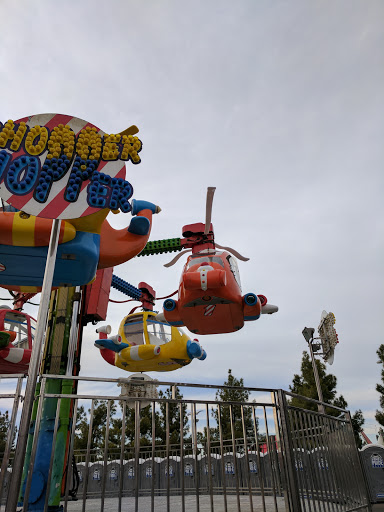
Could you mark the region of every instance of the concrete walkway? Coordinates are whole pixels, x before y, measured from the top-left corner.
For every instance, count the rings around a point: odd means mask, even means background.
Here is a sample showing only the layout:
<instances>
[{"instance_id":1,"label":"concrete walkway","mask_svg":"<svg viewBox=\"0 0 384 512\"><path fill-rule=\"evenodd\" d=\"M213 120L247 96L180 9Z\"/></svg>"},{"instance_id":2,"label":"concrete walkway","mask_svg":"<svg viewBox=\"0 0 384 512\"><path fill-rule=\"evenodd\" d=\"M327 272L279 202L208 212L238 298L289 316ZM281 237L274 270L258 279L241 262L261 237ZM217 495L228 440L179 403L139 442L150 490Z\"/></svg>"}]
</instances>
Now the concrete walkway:
<instances>
[{"instance_id":1,"label":"concrete walkway","mask_svg":"<svg viewBox=\"0 0 384 512\"><path fill-rule=\"evenodd\" d=\"M249 496L240 496L240 509L238 508L237 500L236 496L227 496L227 509L225 509L224 500L224 496L214 496L214 509L211 508L210 496L199 496L199 508L197 508L196 496L185 496L185 512L192 512L198 511L203 512L227 512L237 512L241 510L243 512L264 512L261 496L253 496L253 510L250 506L250 500ZM276 498L276 505L273 497L265 497L265 508L266 512L285 512L285 507L283 498ZM151 497L140 497L138 501L138 512L151 512ZM155 497L154 508L154 512L167 512L167 501L166 497ZM104 505L104 512L118 512L118 499L114 498L106 498ZM170 499L170 512L182 512L182 501L181 496L172 496ZM122 498L122 512L135 512L135 499L131 497L127 498ZM100 499L89 499L86 504L86 512L97 512L101 511L101 503ZM81 512L83 502L80 500L76 502L68 502L68 512Z\"/></svg>"},{"instance_id":2,"label":"concrete walkway","mask_svg":"<svg viewBox=\"0 0 384 512\"><path fill-rule=\"evenodd\" d=\"M212 508L210 496L202 495L199 498L199 505L197 505L196 496L185 496L185 512L265 512L286 512L284 498L279 497L275 500L272 496L265 497L264 508L261 496L252 496L252 509L249 496L240 496L240 507L239 507L236 496L227 496L227 508L225 508L224 499L223 495L217 495L213 497L213 506ZM167 506L167 498L156 496L154 499L154 512L182 512L182 500L181 496L174 496L170 497L169 510ZM88 499L86 505L86 512L118 512L118 498L105 498L103 510L101 507L101 499ZM122 501L121 512L135 512L135 497L123 497ZM140 497L138 500L138 512L151 512L151 497ZM83 503L81 499L78 501L69 501L67 509L68 512L81 512ZM323 512L325 504L315 501L311 501L311 510L317 512ZM384 512L384 504L372 505L372 512ZM344 511L346 507L339 504L333 503L330 510Z\"/></svg>"}]
</instances>

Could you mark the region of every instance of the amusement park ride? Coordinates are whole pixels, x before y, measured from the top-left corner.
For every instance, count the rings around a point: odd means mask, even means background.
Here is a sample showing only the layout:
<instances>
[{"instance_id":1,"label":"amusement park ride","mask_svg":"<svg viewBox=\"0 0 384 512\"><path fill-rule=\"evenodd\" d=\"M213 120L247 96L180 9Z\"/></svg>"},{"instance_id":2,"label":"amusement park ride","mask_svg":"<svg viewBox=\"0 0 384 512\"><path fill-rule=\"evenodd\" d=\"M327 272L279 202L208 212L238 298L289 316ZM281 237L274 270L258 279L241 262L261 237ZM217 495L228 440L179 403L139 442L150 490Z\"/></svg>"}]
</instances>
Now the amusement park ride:
<instances>
[{"instance_id":1,"label":"amusement park ride","mask_svg":"<svg viewBox=\"0 0 384 512\"><path fill-rule=\"evenodd\" d=\"M245 321L257 320L261 313L272 314L278 310L277 306L269 305L265 296L251 293L242 296L238 266L234 256L244 261L248 260L229 247L223 247L215 243L211 219L212 205L215 188L209 186L207 194L206 222L184 226L183 233L184 239L180 241L179 247L171 246L168 250L160 245L170 240L151 242L157 245L157 249L150 248L152 254L185 249L165 266L170 267L186 252L192 251L184 267L180 282L177 301L167 298L163 305L163 313L157 314L145 311L152 310L156 293L145 283L140 284L141 293L125 283L124 291L129 295L142 301L144 312L127 315L123 320L119 329L119 335L107 338L111 331L110 326L97 329L100 339L94 343L101 351L102 356L108 363L129 371L172 371L188 364L195 358L205 360L206 354L196 340L190 340L180 327L185 326L195 334L213 334L233 332L243 327ZM121 279L116 287L123 291Z\"/></svg>"},{"instance_id":2,"label":"amusement park ride","mask_svg":"<svg viewBox=\"0 0 384 512\"><path fill-rule=\"evenodd\" d=\"M253 293L242 295L239 272L236 258L245 261L249 260L230 247L224 247L215 242L213 228L211 222L212 204L215 187L209 187L207 192L206 215L205 224L199 223L183 226L183 238L180 244L185 250L173 259L166 267L173 265L185 252L192 251L184 267L180 282L178 294L178 300L168 299L163 303L163 314L165 319L170 325L179 326L184 325L192 332L198 334L213 334L234 332L242 328L245 321L257 320L262 312L270 314L278 311L277 306L268 305L266 296Z\"/></svg>"},{"instance_id":3,"label":"amusement park ride","mask_svg":"<svg viewBox=\"0 0 384 512\"><path fill-rule=\"evenodd\" d=\"M27 374L30 360L35 329L36 329L36 321L30 316L24 312L8 309L2 306L0 310L0 374Z\"/></svg>"},{"instance_id":4,"label":"amusement park ride","mask_svg":"<svg viewBox=\"0 0 384 512\"><path fill-rule=\"evenodd\" d=\"M187 365L195 358L202 360L206 359L206 353L196 340L191 340L180 328L185 325L192 333L204 335L234 332L242 328L245 321L257 320L261 314L271 314L278 311L277 306L268 304L265 295L250 293L242 295L238 265L235 257L243 261L249 261L235 250L215 243L211 217L214 187L209 187L207 193L206 222L183 226L183 237L178 246L169 244L169 240L153 242L147 250L153 254L181 250L180 254L164 266L169 267L176 263L181 256L188 252L192 252L184 266L179 286L177 301L167 297L163 304L163 313L157 314L152 312L156 294L147 283L140 283L139 290L113 275L115 287L142 303L143 311L131 314L124 318L119 329L119 335L110 337L111 327L107 326L97 329L99 338L94 345L100 349L102 357L110 364L130 372L161 371L172 371ZM132 254L140 256L145 254L144 240L148 240L152 214L160 211L159 207L147 202L133 200L132 214L138 216L133 218L127 230L115 231L106 220L98 228L101 232L98 268L104 268L109 263L130 259ZM2 318L12 315L4 312L0 317L0 328L3 332L0 341L0 370L4 373L15 373L16 369L27 372L33 337L30 326L22 346L19 341L13 339L2 324ZM3 211L0 215L0 225L9 226L9 230L22 230L27 240L34 239L47 244L47 224L36 217L34 221L23 224L23 213ZM85 222L95 230L96 213L76 223L65 222L63 232L74 224L79 228ZM74 276L80 272L71 272L71 278L67 276L68 270L63 263L57 272L56 284L61 279L72 279L72 285L77 284ZM20 260L29 257L29 248L23 251L11 244L7 249L7 255L17 248ZM34 320L24 313L12 312L25 318L24 324L30 325ZM72 241L61 242L66 254L75 249L67 247ZM138 228L134 220L148 220L144 227ZM5 288L26 289L22 286L0 284ZM73 259L80 269L82 265L81 257ZM73 229L76 238L81 231ZM13 325L23 325L22 319ZM166 242L170 247L160 246ZM34 283L38 279L34 273ZM34 236L30 231L33 227ZM18 233L14 238L21 237ZM65 239L61 233L61 240Z\"/></svg>"},{"instance_id":5,"label":"amusement park ride","mask_svg":"<svg viewBox=\"0 0 384 512\"><path fill-rule=\"evenodd\" d=\"M199 343L181 330L182 325L198 335L229 333L242 329L245 321L257 320L262 313L275 313L278 308L267 303L266 296L253 293L242 294L236 258L246 261L238 252L215 243L211 217L214 188L208 188L205 224L199 223L183 226L183 238L149 242L153 214L159 213L160 207L146 201L130 200L134 188L125 178L125 163L140 164L141 141L134 135L139 131L134 125L119 134L106 134L94 125L78 118L57 114L42 114L0 124L0 198L7 203L0 212L0 286L12 292L14 309L0 307L0 373L29 374L15 457L15 465L9 495L15 509L19 488L18 504L25 502L20 470L29 466L31 442L22 441L33 435L30 425L38 373L67 375L68 382L48 381L46 391L52 393L65 392L57 387L67 386L66 391L76 393L77 383L70 378L79 374L83 326L105 320L111 286L142 303L143 312L132 311L122 321L117 336L110 336L111 326L98 327L99 339L94 343L108 363L130 372L169 371L181 368L195 359L204 360L207 354ZM62 435L53 449L50 423L56 406L44 401L43 416L45 423L39 431L34 475L33 491L26 496L28 510L41 510L47 498L51 511L59 509L60 495L73 402L63 400L65 414L60 418ZM135 257L181 251L167 266L174 264L185 252L191 251L183 270L176 300L166 296L161 313L154 312L155 292L147 283L139 283L139 289L112 274L114 267ZM133 214L128 228L114 230L106 219L109 211ZM37 329L35 319L22 311L23 305L42 290ZM50 448L55 452L54 473L57 482L51 485L46 499Z\"/></svg>"},{"instance_id":6,"label":"amusement park ride","mask_svg":"<svg viewBox=\"0 0 384 512\"><path fill-rule=\"evenodd\" d=\"M130 294L142 302L143 312L135 312L135 307L121 322L118 335L110 337L111 329L109 325L100 327L96 330L99 334L99 340L95 341L95 346L100 349L101 355L109 364L131 372L137 372L156 371L163 372L175 370L187 365L195 358L202 360L206 359L206 352L196 340L192 340L179 328L170 325L157 319L157 315L152 311L155 298L155 291L146 282L139 283L139 289L136 289L122 280L113 276L112 281L112 286L120 289L129 287Z\"/></svg>"}]
</instances>

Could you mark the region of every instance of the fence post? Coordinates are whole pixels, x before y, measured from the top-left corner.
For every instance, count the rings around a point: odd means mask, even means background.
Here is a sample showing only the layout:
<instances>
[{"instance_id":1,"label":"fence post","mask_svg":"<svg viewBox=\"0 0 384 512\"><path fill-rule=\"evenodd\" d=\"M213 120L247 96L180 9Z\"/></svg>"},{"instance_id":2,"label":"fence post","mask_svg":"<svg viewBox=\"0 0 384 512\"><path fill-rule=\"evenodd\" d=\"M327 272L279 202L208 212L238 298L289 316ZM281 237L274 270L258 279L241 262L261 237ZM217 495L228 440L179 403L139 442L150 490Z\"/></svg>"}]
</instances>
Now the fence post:
<instances>
[{"instance_id":1,"label":"fence post","mask_svg":"<svg viewBox=\"0 0 384 512\"><path fill-rule=\"evenodd\" d=\"M282 439L282 445L284 452L284 456L286 463L287 473L286 477L287 495L289 496L290 506L290 511L295 512L301 512L302 510L300 500L298 481L295 466L293 451L293 446L291 433L289 423L288 409L286 397L283 390L279 389L277 392L277 405L279 408L281 421Z\"/></svg>"},{"instance_id":2,"label":"fence post","mask_svg":"<svg viewBox=\"0 0 384 512\"><path fill-rule=\"evenodd\" d=\"M10 419L9 427L6 440L0 471L0 509L1 511L1 506L3 491L4 482L6 474L14 438L15 430L16 418L19 404L21 396L21 392L23 376L19 376L14 396L14 401Z\"/></svg>"},{"instance_id":3,"label":"fence post","mask_svg":"<svg viewBox=\"0 0 384 512\"><path fill-rule=\"evenodd\" d=\"M284 449L283 445L281 428L280 426L281 422L280 417L278 413L278 403L276 395L276 391L275 390L271 392L271 400L275 407L273 407L273 413L275 426L277 449L278 465L280 469L279 475L280 473L279 483L280 491L283 491L284 495L284 499L286 503L288 503L287 486L286 467L284 459ZM289 512L289 508L286 507L288 511Z\"/></svg>"},{"instance_id":4,"label":"fence post","mask_svg":"<svg viewBox=\"0 0 384 512\"><path fill-rule=\"evenodd\" d=\"M350 427L350 431L351 443L354 448L356 459L357 457L357 465L362 477L362 481L364 485L364 491L363 496L367 502L367 511L371 511L372 509L370 492L370 488L367 476L361 454L357 446L354 436L352 423L352 419L349 409L345 414L346 418L348 421Z\"/></svg>"}]
</instances>

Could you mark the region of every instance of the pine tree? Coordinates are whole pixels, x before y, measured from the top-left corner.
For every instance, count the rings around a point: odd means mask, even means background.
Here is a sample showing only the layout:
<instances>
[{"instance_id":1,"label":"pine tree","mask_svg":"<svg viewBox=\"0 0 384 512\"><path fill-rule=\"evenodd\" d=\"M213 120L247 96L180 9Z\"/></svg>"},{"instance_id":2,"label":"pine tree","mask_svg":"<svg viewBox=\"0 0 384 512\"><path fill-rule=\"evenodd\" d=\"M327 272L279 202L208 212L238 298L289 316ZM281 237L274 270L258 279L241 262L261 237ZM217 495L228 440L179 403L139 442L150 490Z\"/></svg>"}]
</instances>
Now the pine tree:
<instances>
[{"instance_id":1,"label":"pine tree","mask_svg":"<svg viewBox=\"0 0 384 512\"><path fill-rule=\"evenodd\" d=\"M107 412L107 401L101 400L95 400L93 413L92 436L90 448L91 452L95 452L99 455L103 452L105 440ZM112 401L110 411L110 424L108 440L108 453L120 453L122 432L122 419L121 414L116 417L116 405ZM77 417L75 434L74 449L86 451L88 443L89 419L82 405L77 410ZM140 410L140 446L148 446L152 445L152 406L148 405ZM179 444L181 428L179 404L168 403L169 439L169 444ZM165 445L167 441L166 428L166 403L160 403L160 411L155 411L155 427L156 437L155 442L156 446ZM125 449L131 449L135 442L135 407L129 407L127 402L125 422ZM188 432L187 404L182 404L181 408L184 440ZM171 399L173 389L169 388L159 392L159 397ZM176 386L175 391L175 399L181 399L184 397Z\"/></svg>"},{"instance_id":2,"label":"pine tree","mask_svg":"<svg viewBox=\"0 0 384 512\"><path fill-rule=\"evenodd\" d=\"M294 374L292 385L289 386L290 391L296 394L313 399L319 400L311 359L308 353L304 350L301 365L301 375ZM316 364L319 376L324 401L331 405L345 409L348 404L342 395L337 397L337 379L334 375L326 373L326 365L316 358ZM311 410L317 410L317 405L314 403L294 397L293 397L290 405ZM338 412L330 408L327 413L335 415Z\"/></svg>"},{"instance_id":3,"label":"pine tree","mask_svg":"<svg viewBox=\"0 0 384 512\"><path fill-rule=\"evenodd\" d=\"M362 439L360 435L361 430L363 425L365 421L361 410L359 408L354 414L351 418L352 425L354 433L356 444L359 449L361 449L365 443Z\"/></svg>"},{"instance_id":4,"label":"pine tree","mask_svg":"<svg viewBox=\"0 0 384 512\"><path fill-rule=\"evenodd\" d=\"M76 426L74 444L74 449L75 451L79 450L83 451L87 449L87 443L89 426L86 415L85 411L84 406L77 407Z\"/></svg>"},{"instance_id":5,"label":"pine tree","mask_svg":"<svg viewBox=\"0 0 384 512\"><path fill-rule=\"evenodd\" d=\"M384 427L384 344L381 344L379 348L376 353L379 359L377 363L382 365L381 375L381 379L383 384L376 384L376 390L380 395L379 401L381 410L377 410L375 416L376 420L380 425Z\"/></svg>"},{"instance_id":6,"label":"pine tree","mask_svg":"<svg viewBox=\"0 0 384 512\"><path fill-rule=\"evenodd\" d=\"M179 445L181 437L180 434L182 433L184 440L189 430L188 425L187 406L184 402L181 406L181 415L180 412L180 407L179 403L174 403L168 402L169 441L170 445ZM166 444L167 433L166 426L167 410L166 403L161 403L160 406L161 414L159 424L159 435L163 444ZM165 389L165 392L159 391L159 398L172 399L172 387ZM174 398L180 400L184 397L176 385Z\"/></svg>"},{"instance_id":7,"label":"pine tree","mask_svg":"<svg viewBox=\"0 0 384 512\"><path fill-rule=\"evenodd\" d=\"M224 386L231 386L237 389L221 389L216 392L216 400L223 403L220 408L220 415L218 409L212 410L212 415L216 421L217 427L211 430L214 440L220 440L219 417L220 417L222 437L223 441L232 441L232 427L235 439L244 438L242 415L242 405L223 405L227 402L240 402L249 403L250 392L244 388L243 378L238 379L232 375L232 370L229 368L227 380L224 382ZM252 411L250 407L243 407L244 425L246 436L248 431L254 429L253 424ZM231 419L231 411L232 413L232 422Z\"/></svg>"},{"instance_id":8,"label":"pine tree","mask_svg":"<svg viewBox=\"0 0 384 512\"><path fill-rule=\"evenodd\" d=\"M150 404L140 410L140 446L148 446L152 444L152 408ZM125 419L125 447L133 447L135 442L135 408L132 401L132 407L128 407L129 403L127 403ZM112 446L116 449L120 450L121 446L122 418L114 418L112 421L112 425L110 431L110 441ZM160 417L158 412L155 412L155 429L156 435L155 444L159 444L161 427L160 426Z\"/></svg>"},{"instance_id":9,"label":"pine tree","mask_svg":"<svg viewBox=\"0 0 384 512\"><path fill-rule=\"evenodd\" d=\"M294 374L292 385L288 387L293 393L319 401L311 359L308 353L304 350L301 365L301 375ZM346 410L348 405L343 395L337 396L337 379L334 375L326 373L326 365L317 359L315 359L320 381L324 402ZM363 443L360 434L363 425L365 421L361 410L359 409L353 415L351 419L355 440L360 449ZM316 404L293 396L290 402L291 406L317 411L318 409ZM337 410L330 408L326 408L326 413L335 416L340 415Z\"/></svg>"},{"instance_id":10,"label":"pine tree","mask_svg":"<svg viewBox=\"0 0 384 512\"><path fill-rule=\"evenodd\" d=\"M91 434L92 436L90 448L91 451L96 451L100 453L104 448L106 430L107 410L107 401L103 400L95 400L94 403L93 417L92 430ZM74 444L75 450L86 450L88 441L89 423L83 405L77 409L76 434ZM110 409L110 425L112 424L113 416L116 412L116 405L112 401ZM88 413L92 412L89 408ZM111 432L108 437L111 438Z\"/></svg>"},{"instance_id":11,"label":"pine tree","mask_svg":"<svg viewBox=\"0 0 384 512\"><path fill-rule=\"evenodd\" d=\"M1 456L0 461L2 458L2 456L5 450L8 432L10 428L10 421L8 413L6 410L4 414L3 415L0 411L0 454ZM12 449L16 433L16 428L15 430L12 442Z\"/></svg>"}]
</instances>

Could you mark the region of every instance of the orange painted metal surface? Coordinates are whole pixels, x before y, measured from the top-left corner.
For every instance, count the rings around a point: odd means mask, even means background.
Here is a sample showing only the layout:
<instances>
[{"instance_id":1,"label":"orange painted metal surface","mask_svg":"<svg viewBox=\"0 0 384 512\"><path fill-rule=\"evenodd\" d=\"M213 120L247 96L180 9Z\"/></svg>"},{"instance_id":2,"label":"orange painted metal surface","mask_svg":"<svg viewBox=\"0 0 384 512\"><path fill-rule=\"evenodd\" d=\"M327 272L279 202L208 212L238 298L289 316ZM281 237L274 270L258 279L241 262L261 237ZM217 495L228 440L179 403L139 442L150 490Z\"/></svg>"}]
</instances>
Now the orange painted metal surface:
<instances>
[{"instance_id":1,"label":"orange painted metal surface","mask_svg":"<svg viewBox=\"0 0 384 512\"><path fill-rule=\"evenodd\" d=\"M107 220L102 225L101 229L100 252L98 268L101 269L118 265L127 261L141 252L145 246L150 236L150 228L146 235L140 235L131 233L126 229L116 230L110 226ZM148 209L140 211L137 215L137 217L146 217L149 221L151 226L152 220L152 212Z\"/></svg>"}]
</instances>

